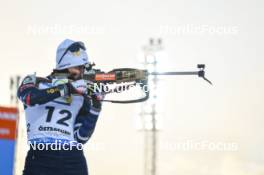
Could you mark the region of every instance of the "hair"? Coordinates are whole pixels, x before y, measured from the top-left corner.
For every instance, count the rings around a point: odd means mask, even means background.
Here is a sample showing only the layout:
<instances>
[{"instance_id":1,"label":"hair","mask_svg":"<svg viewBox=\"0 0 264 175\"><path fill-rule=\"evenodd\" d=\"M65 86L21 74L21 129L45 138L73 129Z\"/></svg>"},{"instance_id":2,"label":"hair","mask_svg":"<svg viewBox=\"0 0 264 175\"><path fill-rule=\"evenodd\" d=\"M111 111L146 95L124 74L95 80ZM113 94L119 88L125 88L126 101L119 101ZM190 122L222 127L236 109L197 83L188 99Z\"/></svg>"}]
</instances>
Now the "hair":
<instances>
[{"instance_id":1,"label":"hair","mask_svg":"<svg viewBox=\"0 0 264 175\"><path fill-rule=\"evenodd\" d=\"M52 73L50 74L53 75L55 73L69 73L68 69L56 70L58 69L53 69Z\"/></svg>"},{"instance_id":2,"label":"hair","mask_svg":"<svg viewBox=\"0 0 264 175\"><path fill-rule=\"evenodd\" d=\"M49 75L52 77L55 75L53 74L60 73L64 73L69 75L67 78L73 80L77 80L71 75L70 75L70 71L69 73L68 68L60 70L53 69L53 72Z\"/></svg>"}]
</instances>

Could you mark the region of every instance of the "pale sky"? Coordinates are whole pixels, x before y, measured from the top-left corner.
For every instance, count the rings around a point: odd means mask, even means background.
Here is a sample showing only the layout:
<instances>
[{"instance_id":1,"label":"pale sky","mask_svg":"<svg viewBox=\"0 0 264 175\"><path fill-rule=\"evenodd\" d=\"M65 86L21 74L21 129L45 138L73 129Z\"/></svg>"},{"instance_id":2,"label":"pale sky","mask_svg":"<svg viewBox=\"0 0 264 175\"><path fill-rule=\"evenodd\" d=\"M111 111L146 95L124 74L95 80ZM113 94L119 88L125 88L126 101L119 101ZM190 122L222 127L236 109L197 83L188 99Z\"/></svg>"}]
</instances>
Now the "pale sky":
<instances>
[{"instance_id":1,"label":"pale sky","mask_svg":"<svg viewBox=\"0 0 264 175\"><path fill-rule=\"evenodd\" d=\"M205 0L186 0L182 1L170 0L138 0L128 1L114 0L110 1L58 0L51 0L5 1L1 0L0 15L1 23L0 41L2 69L0 71L1 82L1 105L9 105L9 77L18 74L22 76L36 72L38 76L45 76L55 67L55 53L57 45L66 38L83 41L86 45L90 59L97 63L97 67L107 70L120 67L134 67L139 66L137 56L142 52L141 47L147 43L150 37L161 37L164 42L164 51L168 55L168 59L162 62L164 70L195 70L196 63L206 63L207 76L213 81L214 86L210 86L203 81L195 77L179 77L167 78L161 82L166 90L161 95L164 99L160 105L163 110L163 128L158 135L159 144L158 155L158 174L169 175L179 174L184 175L225 175L229 174L246 175L256 175L264 173L264 153L262 149L264 145L263 118L264 110L263 106L264 70L263 52L261 51L263 40L263 0L231 0L227 1ZM143 175L144 159L143 133L138 131L135 126L136 105L127 105L105 104L92 139L85 149L90 174L100 175L109 174ZM175 145L190 142L208 141L214 143L220 142L227 144L235 143L237 149L232 151L224 150L220 151L204 150L189 150L177 149ZM22 170L26 148L22 146L19 150L17 172ZM24 130L22 126L19 144L23 145L26 141ZM21 126L25 124L21 116Z\"/></svg>"}]
</instances>

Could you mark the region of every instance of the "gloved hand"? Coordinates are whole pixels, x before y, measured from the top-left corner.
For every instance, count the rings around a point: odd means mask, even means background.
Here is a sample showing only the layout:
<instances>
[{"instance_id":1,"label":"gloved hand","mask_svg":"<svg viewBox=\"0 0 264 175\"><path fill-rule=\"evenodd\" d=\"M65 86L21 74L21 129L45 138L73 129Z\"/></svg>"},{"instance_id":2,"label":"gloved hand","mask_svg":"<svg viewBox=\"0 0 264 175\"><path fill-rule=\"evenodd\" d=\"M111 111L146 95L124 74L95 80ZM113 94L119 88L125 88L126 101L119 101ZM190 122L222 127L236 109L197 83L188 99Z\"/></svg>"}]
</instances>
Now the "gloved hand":
<instances>
[{"instance_id":1,"label":"gloved hand","mask_svg":"<svg viewBox=\"0 0 264 175\"><path fill-rule=\"evenodd\" d=\"M100 100L103 100L105 95L100 93L95 93L91 95L91 107L97 110L98 111L100 111L102 106L102 101Z\"/></svg>"},{"instance_id":2,"label":"gloved hand","mask_svg":"<svg viewBox=\"0 0 264 175\"><path fill-rule=\"evenodd\" d=\"M85 80L75 80L77 81L70 82L69 85L70 90L71 94L75 94L73 93L77 94L75 93L82 95L86 95L87 93L87 86L88 88L87 83Z\"/></svg>"}]
</instances>

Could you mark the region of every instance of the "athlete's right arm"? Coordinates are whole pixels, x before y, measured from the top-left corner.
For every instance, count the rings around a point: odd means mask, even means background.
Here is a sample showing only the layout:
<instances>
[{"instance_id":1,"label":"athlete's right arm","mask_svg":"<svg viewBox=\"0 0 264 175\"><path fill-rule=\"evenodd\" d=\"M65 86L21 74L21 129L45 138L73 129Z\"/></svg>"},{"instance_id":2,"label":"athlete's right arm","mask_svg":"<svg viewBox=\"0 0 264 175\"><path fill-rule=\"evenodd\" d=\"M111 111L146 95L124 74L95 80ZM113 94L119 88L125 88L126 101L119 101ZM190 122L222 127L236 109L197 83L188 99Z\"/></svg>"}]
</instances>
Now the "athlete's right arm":
<instances>
[{"instance_id":1,"label":"athlete's right arm","mask_svg":"<svg viewBox=\"0 0 264 175\"><path fill-rule=\"evenodd\" d=\"M26 105L29 106L33 106L37 104L44 104L53 100L59 97L66 96L70 94L70 84L63 84L53 87L46 89L38 89L38 87L36 85L36 77L35 79L34 75L30 75L26 77L25 77L22 83L18 89L17 95L20 100Z\"/></svg>"}]
</instances>

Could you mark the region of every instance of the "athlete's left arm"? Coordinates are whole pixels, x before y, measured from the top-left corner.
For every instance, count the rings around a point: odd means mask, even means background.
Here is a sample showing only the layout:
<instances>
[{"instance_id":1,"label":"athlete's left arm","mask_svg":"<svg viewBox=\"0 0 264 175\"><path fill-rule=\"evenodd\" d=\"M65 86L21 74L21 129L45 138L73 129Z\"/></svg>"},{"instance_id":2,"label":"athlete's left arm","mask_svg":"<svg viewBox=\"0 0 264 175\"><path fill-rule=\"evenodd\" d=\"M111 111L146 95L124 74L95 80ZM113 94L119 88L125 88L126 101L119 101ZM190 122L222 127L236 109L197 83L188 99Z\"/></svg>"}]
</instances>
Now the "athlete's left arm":
<instances>
[{"instance_id":1,"label":"athlete's left arm","mask_svg":"<svg viewBox=\"0 0 264 175\"><path fill-rule=\"evenodd\" d=\"M83 144L87 142L92 135L95 129L96 125L101 109L101 102L96 99L97 98L93 96L91 100L87 98L84 98L84 102L82 107L80 110L75 122L74 133L75 140Z\"/></svg>"}]
</instances>

